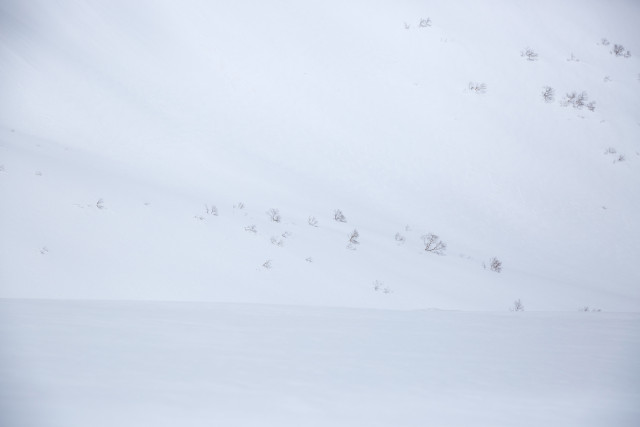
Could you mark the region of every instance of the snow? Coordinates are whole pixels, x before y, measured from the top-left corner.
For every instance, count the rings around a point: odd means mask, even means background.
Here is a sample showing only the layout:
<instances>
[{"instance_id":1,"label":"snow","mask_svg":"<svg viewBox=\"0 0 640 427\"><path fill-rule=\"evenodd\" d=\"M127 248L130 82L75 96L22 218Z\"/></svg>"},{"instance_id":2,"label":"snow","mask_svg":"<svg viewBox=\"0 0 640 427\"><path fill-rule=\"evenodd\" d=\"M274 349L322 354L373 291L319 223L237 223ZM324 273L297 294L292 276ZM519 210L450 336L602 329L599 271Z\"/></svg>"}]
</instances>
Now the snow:
<instances>
[{"instance_id":1,"label":"snow","mask_svg":"<svg viewBox=\"0 0 640 427\"><path fill-rule=\"evenodd\" d=\"M640 348L640 315L620 313L552 312L465 312L429 310L403 311L209 303L4 300L0 302L1 334L6 345L1 350L3 425L40 426L203 426L207 425L416 426L427 424L446 426L568 426L634 426L640 418L637 359Z\"/></svg>"},{"instance_id":2,"label":"snow","mask_svg":"<svg viewBox=\"0 0 640 427\"><path fill-rule=\"evenodd\" d=\"M509 2L487 1L306 1L295 5L285 1L183 2L66 0L0 1L0 300L8 322L0 339L3 357L10 361L0 378L3 401L16 401L17 425L33 415L60 425L144 423L197 425L219 416L227 424L275 424L415 425L434 421L437 425L591 424L596 425L639 424L630 402L637 397L637 314L640 310L640 136L640 3L625 0ZM213 363L200 377L187 370L170 370L170 358L206 365L183 352L205 339L210 324L222 322L216 336L232 342L227 359L215 359L220 346L200 349ZM214 391L224 363L251 350L258 356ZM560 106L566 93L586 91L596 111ZM443 257L425 252L421 237L432 232L448 245ZM281 330L291 359L258 345ZM399 335L397 329L441 343L447 357ZM144 328L161 329L153 319L176 325L172 333L146 341ZM202 314L192 343L185 328L193 311ZM622 44L632 55L618 58L610 52L614 44ZM546 104L541 93L546 85L555 88L555 101ZM248 324L241 332L226 324L246 315ZM129 421L110 422L103 413L130 415ZM71 349L90 353L83 369ZM500 274L487 268L493 256L503 262ZM19 321L22 309L31 314L32 329ZM535 62L520 55L527 47L539 54ZM525 313L509 312L518 298L525 305ZM358 230L360 244L347 248L352 231ZM309 335L290 330L297 322L310 328ZM274 223L266 213L278 208L283 220ZM76 322L86 316L87 329L63 327ZM257 361L272 367L269 376L261 376ZM213 393L216 407L193 390ZM336 208L345 213L347 223L333 221ZM485 94L470 89L469 83L486 84ZM147 397L140 406L133 400L137 389ZM402 347L397 354L386 353L388 342ZM505 372L493 366L493 359L507 364ZM103 321L110 332L90 326ZM119 371L134 373L125 382ZM167 394L153 392L159 382Z\"/></svg>"}]
</instances>

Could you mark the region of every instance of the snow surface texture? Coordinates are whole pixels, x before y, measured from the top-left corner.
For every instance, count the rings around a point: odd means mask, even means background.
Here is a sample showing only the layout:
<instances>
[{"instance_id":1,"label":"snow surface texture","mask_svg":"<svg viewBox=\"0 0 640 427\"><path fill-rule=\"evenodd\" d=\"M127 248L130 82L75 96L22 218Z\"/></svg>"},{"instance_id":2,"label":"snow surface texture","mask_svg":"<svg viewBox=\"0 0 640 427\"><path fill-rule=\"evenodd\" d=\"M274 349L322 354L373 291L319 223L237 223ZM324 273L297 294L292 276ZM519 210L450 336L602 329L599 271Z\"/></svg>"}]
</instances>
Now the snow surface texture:
<instances>
[{"instance_id":1,"label":"snow surface texture","mask_svg":"<svg viewBox=\"0 0 640 427\"><path fill-rule=\"evenodd\" d=\"M8 345L0 347L0 420L3 426L39 427L130 426L453 426L637 426L640 419L637 356L640 346L640 315L619 313L493 313L438 311L404 311L200 303L86 302L0 300L0 332Z\"/></svg>"},{"instance_id":2,"label":"snow surface texture","mask_svg":"<svg viewBox=\"0 0 640 427\"><path fill-rule=\"evenodd\" d=\"M41 415L53 425L139 425L158 415L149 425L271 424L342 425L501 425L638 425L638 374L637 315L640 298L640 1L347 1L197 1L4 0L0 2L0 290L3 308L1 404L21 426ZM145 300L218 302L216 306L89 303L80 300ZM422 237L432 233L447 245L442 255L426 252ZM108 417L126 413L134 418L111 423ZM516 300L524 304L525 313L510 313ZM489 268L494 257L502 263L501 273ZM409 312L431 308L469 312ZM265 304L315 308L270 309ZM37 303L33 298L79 301ZM337 209L344 213L346 222L333 220Z\"/></svg>"}]
</instances>

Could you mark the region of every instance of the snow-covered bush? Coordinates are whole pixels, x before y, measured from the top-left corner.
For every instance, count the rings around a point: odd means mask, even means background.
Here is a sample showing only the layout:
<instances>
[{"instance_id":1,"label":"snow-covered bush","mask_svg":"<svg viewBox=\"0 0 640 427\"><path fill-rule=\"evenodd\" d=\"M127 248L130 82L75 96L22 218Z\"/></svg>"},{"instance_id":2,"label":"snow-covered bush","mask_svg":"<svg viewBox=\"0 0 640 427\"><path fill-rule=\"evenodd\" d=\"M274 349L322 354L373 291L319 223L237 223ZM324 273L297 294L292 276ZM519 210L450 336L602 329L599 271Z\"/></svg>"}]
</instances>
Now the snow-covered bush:
<instances>
[{"instance_id":1,"label":"snow-covered bush","mask_svg":"<svg viewBox=\"0 0 640 427\"><path fill-rule=\"evenodd\" d=\"M524 311L524 306L520 299L518 299L514 301L513 306L510 310L516 312L520 312Z\"/></svg>"},{"instance_id":2,"label":"snow-covered bush","mask_svg":"<svg viewBox=\"0 0 640 427\"><path fill-rule=\"evenodd\" d=\"M359 237L359 232L355 229L350 233L349 238L349 242L347 246L347 248L351 249L355 249L356 245L358 245L361 243L358 241Z\"/></svg>"},{"instance_id":3,"label":"snow-covered bush","mask_svg":"<svg viewBox=\"0 0 640 427\"><path fill-rule=\"evenodd\" d=\"M586 91L583 91L579 93L575 91L565 94L565 98L561 101L560 105L564 107L571 106L576 109L581 109L585 107L589 110L593 112L595 109L595 101L588 102L588 95Z\"/></svg>"},{"instance_id":4,"label":"snow-covered bush","mask_svg":"<svg viewBox=\"0 0 640 427\"><path fill-rule=\"evenodd\" d=\"M440 240L439 236L431 233L421 236L425 246L425 251L439 255L444 255L447 247L446 243Z\"/></svg>"},{"instance_id":5,"label":"snow-covered bush","mask_svg":"<svg viewBox=\"0 0 640 427\"><path fill-rule=\"evenodd\" d=\"M267 214L271 220L271 221L279 223L280 221L281 223L281 216L278 209L272 208L268 211L267 210Z\"/></svg>"},{"instance_id":6,"label":"snow-covered bush","mask_svg":"<svg viewBox=\"0 0 640 427\"><path fill-rule=\"evenodd\" d=\"M616 56L620 56L627 57L631 56L630 52L625 50L624 46L619 44L615 44L612 50L612 53Z\"/></svg>"},{"instance_id":7,"label":"snow-covered bush","mask_svg":"<svg viewBox=\"0 0 640 427\"><path fill-rule=\"evenodd\" d=\"M430 27L432 24L432 22L430 18L429 17L426 19L421 19L419 23L419 27L422 28Z\"/></svg>"},{"instance_id":8,"label":"snow-covered bush","mask_svg":"<svg viewBox=\"0 0 640 427\"><path fill-rule=\"evenodd\" d=\"M278 239L277 237L272 236L270 240L271 243L276 246L281 247L284 245L284 241L282 239Z\"/></svg>"},{"instance_id":9,"label":"snow-covered bush","mask_svg":"<svg viewBox=\"0 0 640 427\"><path fill-rule=\"evenodd\" d=\"M375 280L373 284L373 287L374 291L379 292L381 292L385 294L389 294L392 292L390 288L384 286L384 283L380 281L376 280Z\"/></svg>"},{"instance_id":10,"label":"snow-covered bush","mask_svg":"<svg viewBox=\"0 0 640 427\"><path fill-rule=\"evenodd\" d=\"M401 235L398 231L398 233L396 233L395 238L396 242L398 242L398 244L402 244L406 241L405 236Z\"/></svg>"},{"instance_id":11,"label":"snow-covered bush","mask_svg":"<svg viewBox=\"0 0 640 427\"><path fill-rule=\"evenodd\" d=\"M534 50L530 48L527 48L523 51L521 51L521 56L526 58L529 61L535 61L538 59L538 55Z\"/></svg>"},{"instance_id":12,"label":"snow-covered bush","mask_svg":"<svg viewBox=\"0 0 640 427\"><path fill-rule=\"evenodd\" d=\"M469 82L469 83L468 87L470 91L474 92L477 94L485 94L487 89L487 85L484 83L473 82Z\"/></svg>"},{"instance_id":13,"label":"snow-covered bush","mask_svg":"<svg viewBox=\"0 0 640 427\"><path fill-rule=\"evenodd\" d=\"M502 270L502 262L496 257L494 257L490 259L490 269L495 272L500 273Z\"/></svg>"},{"instance_id":14,"label":"snow-covered bush","mask_svg":"<svg viewBox=\"0 0 640 427\"><path fill-rule=\"evenodd\" d=\"M554 101L555 97L555 90L551 87L546 85L543 89L542 96L545 102L550 103Z\"/></svg>"},{"instance_id":15,"label":"snow-covered bush","mask_svg":"<svg viewBox=\"0 0 640 427\"><path fill-rule=\"evenodd\" d=\"M338 222L342 222L346 223L347 221L345 216L344 215L341 210L337 209L334 212L334 220Z\"/></svg>"},{"instance_id":16,"label":"snow-covered bush","mask_svg":"<svg viewBox=\"0 0 640 427\"><path fill-rule=\"evenodd\" d=\"M215 216L218 216L218 210L216 206L214 205L213 204L210 208L209 206L205 204L205 209L207 214Z\"/></svg>"}]
</instances>

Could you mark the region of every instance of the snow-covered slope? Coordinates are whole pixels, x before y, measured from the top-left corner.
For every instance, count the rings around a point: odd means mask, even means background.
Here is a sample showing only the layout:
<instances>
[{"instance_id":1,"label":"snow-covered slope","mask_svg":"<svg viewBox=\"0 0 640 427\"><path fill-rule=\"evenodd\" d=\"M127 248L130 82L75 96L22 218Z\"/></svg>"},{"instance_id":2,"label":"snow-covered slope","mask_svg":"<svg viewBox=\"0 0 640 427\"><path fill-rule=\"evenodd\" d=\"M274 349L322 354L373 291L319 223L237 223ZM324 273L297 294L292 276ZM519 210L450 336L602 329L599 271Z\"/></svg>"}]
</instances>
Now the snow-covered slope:
<instances>
[{"instance_id":1,"label":"snow-covered slope","mask_svg":"<svg viewBox=\"0 0 640 427\"><path fill-rule=\"evenodd\" d=\"M0 235L0 297L196 300L406 308L506 309L519 297L529 310L573 310L588 305L612 311L640 310L640 108L638 2L602 2L309 2L298 3L249 1L221 2L5 1L0 6ZM585 90L596 111L560 106L566 92ZM420 236L432 232L448 244L445 257L425 253ZM482 267L494 256L504 263L500 274ZM545 85L555 89L555 102L545 103L541 94ZM361 234L355 250L345 248L354 228ZM264 212L278 208L283 221L274 224ZM623 44L631 57L611 54L614 44ZM529 47L539 54L534 62L520 55ZM343 210L347 223L333 221L334 209ZM485 94L470 89L470 83L486 84ZM218 216L205 213L205 206L217 206ZM318 219L318 228L308 225L310 215Z\"/></svg>"}]
</instances>

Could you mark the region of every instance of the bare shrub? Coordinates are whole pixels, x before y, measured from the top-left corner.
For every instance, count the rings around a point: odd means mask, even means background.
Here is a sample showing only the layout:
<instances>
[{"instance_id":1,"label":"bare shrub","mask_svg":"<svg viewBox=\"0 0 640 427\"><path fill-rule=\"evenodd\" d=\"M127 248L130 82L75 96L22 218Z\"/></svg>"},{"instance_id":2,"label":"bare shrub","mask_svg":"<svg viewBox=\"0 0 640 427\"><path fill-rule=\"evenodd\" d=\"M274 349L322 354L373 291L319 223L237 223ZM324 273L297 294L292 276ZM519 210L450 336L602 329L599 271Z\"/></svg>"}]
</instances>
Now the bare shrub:
<instances>
[{"instance_id":1,"label":"bare shrub","mask_svg":"<svg viewBox=\"0 0 640 427\"><path fill-rule=\"evenodd\" d=\"M521 56L526 58L529 61L536 61L538 58L538 54L532 49L527 47L524 51L521 51Z\"/></svg>"},{"instance_id":2,"label":"bare shrub","mask_svg":"<svg viewBox=\"0 0 640 427\"><path fill-rule=\"evenodd\" d=\"M242 202L240 202L236 204L232 207L235 209L237 209L241 210L245 208L245 204Z\"/></svg>"},{"instance_id":3,"label":"bare shrub","mask_svg":"<svg viewBox=\"0 0 640 427\"><path fill-rule=\"evenodd\" d=\"M421 19L419 23L419 27L422 28L431 27L432 23L431 19L429 17L426 19Z\"/></svg>"},{"instance_id":4,"label":"bare shrub","mask_svg":"<svg viewBox=\"0 0 640 427\"><path fill-rule=\"evenodd\" d=\"M575 103L574 107L578 109L582 109L586 104L588 100L588 95L587 93L583 91L575 98Z\"/></svg>"},{"instance_id":5,"label":"bare shrub","mask_svg":"<svg viewBox=\"0 0 640 427\"><path fill-rule=\"evenodd\" d=\"M555 90L551 87L546 85L543 89L542 96L545 102L550 103L554 101L555 97Z\"/></svg>"},{"instance_id":6,"label":"bare shrub","mask_svg":"<svg viewBox=\"0 0 640 427\"><path fill-rule=\"evenodd\" d=\"M487 85L484 83L473 82L469 82L468 86L469 90L474 92L477 94L485 94L487 89Z\"/></svg>"},{"instance_id":7,"label":"bare shrub","mask_svg":"<svg viewBox=\"0 0 640 427\"><path fill-rule=\"evenodd\" d=\"M262 265L263 268L267 269L271 269L272 267L272 261L270 260L266 260Z\"/></svg>"},{"instance_id":8,"label":"bare shrub","mask_svg":"<svg viewBox=\"0 0 640 427\"><path fill-rule=\"evenodd\" d=\"M524 306L520 299L518 299L514 301L513 306L510 310L516 312L520 312L524 311Z\"/></svg>"},{"instance_id":9,"label":"bare shrub","mask_svg":"<svg viewBox=\"0 0 640 427\"><path fill-rule=\"evenodd\" d=\"M248 232L257 233L257 229L255 225L250 225L245 227L244 226L244 230Z\"/></svg>"},{"instance_id":10,"label":"bare shrub","mask_svg":"<svg viewBox=\"0 0 640 427\"><path fill-rule=\"evenodd\" d=\"M580 61L577 57L576 58L572 52L569 58L567 58L568 63L569 62L578 62Z\"/></svg>"},{"instance_id":11,"label":"bare shrub","mask_svg":"<svg viewBox=\"0 0 640 427\"><path fill-rule=\"evenodd\" d=\"M380 281L376 280L373 283L373 288L375 292L381 292L385 294L389 294L393 291L389 288L384 286L384 283Z\"/></svg>"},{"instance_id":12,"label":"bare shrub","mask_svg":"<svg viewBox=\"0 0 640 427\"><path fill-rule=\"evenodd\" d=\"M105 208L104 201L101 197L97 202L96 205L97 208L99 209L103 209Z\"/></svg>"},{"instance_id":13,"label":"bare shrub","mask_svg":"<svg viewBox=\"0 0 640 427\"><path fill-rule=\"evenodd\" d=\"M575 104L575 98L577 97L577 93L575 91L573 92L567 93L564 98L560 103L561 106L566 107L571 105L574 106Z\"/></svg>"},{"instance_id":14,"label":"bare shrub","mask_svg":"<svg viewBox=\"0 0 640 427\"><path fill-rule=\"evenodd\" d=\"M278 209L271 208L270 210L266 212L269 217L273 222L280 223L281 221L281 216Z\"/></svg>"},{"instance_id":15,"label":"bare shrub","mask_svg":"<svg viewBox=\"0 0 640 427\"><path fill-rule=\"evenodd\" d=\"M408 30L410 29L410 25L408 23L404 22L404 27L407 31Z\"/></svg>"},{"instance_id":16,"label":"bare shrub","mask_svg":"<svg viewBox=\"0 0 640 427\"><path fill-rule=\"evenodd\" d=\"M395 239L398 244L402 244L405 243L405 236L401 235L399 232L395 234Z\"/></svg>"},{"instance_id":17,"label":"bare shrub","mask_svg":"<svg viewBox=\"0 0 640 427\"><path fill-rule=\"evenodd\" d=\"M576 109L580 110L585 107L591 111L595 111L595 101L588 102L588 96L587 92L583 91L579 93L575 91L573 91L566 94L564 98L560 104L564 107L571 106Z\"/></svg>"},{"instance_id":18,"label":"bare shrub","mask_svg":"<svg viewBox=\"0 0 640 427\"><path fill-rule=\"evenodd\" d=\"M490 269L495 272L500 273L502 270L502 262L496 257L494 257L490 259Z\"/></svg>"},{"instance_id":19,"label":"bare shrub","mask_svg":"<svg viewBox=\"0 0 640 427\"><path fill-rule=\"evenodd\" d=\"M341 210L337 209L334 212L334 220L338 222L341 222L346 223L347 221L346 217L344 215Z\"/></svg>"},{"instance_id":20,"label":"bare shrub","mask_svg":"<svg viewBox=\"0 0 640 427\"><path fill-rule=\"evenodd\" d=\"M624 46L619 44L614 44L614 46L612 52L615 56L624 56L625 50Z\"/></svg>"},{"instance_id":21,"label":"bare shrub","mask_svg":"<svg viewBox=\"0 0 640 427\"><path fill-rule=\"evenodd\" d=\"M278 237L274 237L272 236L270 240L271 243L276 246L280 247L284 246L284 241L281 239L276 238Z\"/></svg>"},{"instance_id":22,"label":"bare shrub","mask_svg":"<svg viewBox=\"0 0 640 427\"><path fill-rule=\"evenodd\" d=\"M602 38L601 40L601 44L605 46L607 46L611 43L606 38Z\"/></svg>"},{"instance_id":23,"label":"bare shrub","mask_svg":"<svg viewBox=\"0 0 640 427\"><path fill-rule=\"evenodd\" d=\"M613 147L609 147L605 152L604 154L606 155L609 154L616 154L617 152L617 150Z\"/></svg>"},{"instance_id":24,"label":"bare shrub","mask_svg":"<svg viewBox=\"0 0 640 427\"><path fill-rule=\"evenodd\" d=\"M218 210L216 206L214 205L213 204L210 208L209 206L205 204L205 209L207 214L215 216L218 216Z\"/></svg>"},{"instance_id":25,"label":"bare shrub","mask_svg":"<svg viewBox=\"0 0 640 427\"><path fill-rule=\"evenodd\" d=\"M444 255L447 247L446 243L440 240L439 236L431 233L421 236L425 246L425 251L439 255Z\"/></svg>"},{"instance_id":26,"label":"bare shrub","mask_svg":"<svg viewBox=\"0 0 640 427\"><path fill-rule=\"evenodd\" d=\"M358 240L360 235L356 228L355 230L354 228L353 232L350 233L349 238L349 245L357 245L361 243Z\"/></svg>"},{"instance_id":27,"label":"bare shrub","mask_svg":"<svg viewBox=\"0 0 640 427\"><path fill-rule=\"evenodd\" d=\"M308 219L308 223L309 225L314 227L318 227L318 221L315 217L311 216Z\"/></svg>"},{"instance_id":28,"label":"bare shrub","mask_svg":"<svg viewBox=\"0 0 640 427\"><path fill-rule=\"evenodd\" d=\"M601 312L602 310L598 308L592 308L588 306L586 306L580 308L579 311L586 312Z\"/></svg>"},{"instance_id":29,"label":"bare shrub","mask_svg":"<svg viewBox=\"0 0 640 427\"><path fill-rule=\"evenodd\" d=\"M45 255L49 252L48 248L45 246L41 248L39 252L41 253L39 254Z\"/></svg>"},{"instance_id":30,"label":"bare shrub","mask_svg":"<svg viewBox=\"0 0 640 427\"><path fill-rule=\"evenodd\" d=\"M313 258L312 257L308 257L304 259L306 260L304 261L311 263L313 262Z\"/></svg>"}]
</instances>

